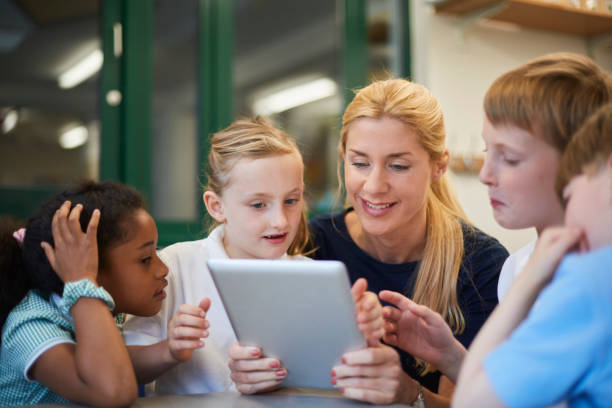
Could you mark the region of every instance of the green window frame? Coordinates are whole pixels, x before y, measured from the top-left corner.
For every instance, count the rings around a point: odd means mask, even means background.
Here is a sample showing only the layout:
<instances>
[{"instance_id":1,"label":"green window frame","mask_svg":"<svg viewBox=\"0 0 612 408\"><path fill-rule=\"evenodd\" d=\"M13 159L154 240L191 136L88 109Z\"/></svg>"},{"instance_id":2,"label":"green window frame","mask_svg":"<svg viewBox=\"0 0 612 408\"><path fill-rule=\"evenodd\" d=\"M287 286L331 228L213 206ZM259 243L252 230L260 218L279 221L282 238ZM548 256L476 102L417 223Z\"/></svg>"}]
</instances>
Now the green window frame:
<instances>
[{"instance_id":1,"label":"green window frame","mask_svg":"<svg viewBox=\"0 0 612 408\"><path fill-rule=\"evenodd\" d=\"M133 186L143 193L150 203L152 184L151 175L152 67L154 2L150 0L106 0L101 3L101 36L104 59L100 82L100 111L101 133L100 179L119 181ZM208 139L209 135L230 124L233 119L232 82L234 23L234 0L198 0L198 61L200 76L198 86L198 117L199 169L205 168L209 148ZM353 98L353 89L364 86L367 81L367 53L366 0L344 0L341 4L343 16L342 54L345 106ZM34 212L41 202L60 190L52 187L26 188L0 188L0 213L8 213L24 219ZM197 219L180 222L157 219L160 246L167 245L175 242L200 238L206 227L203 223L205 208L200 198ZM402 76L411 76L410 28L409 0L401 0L404 20ZM111 104L106 100L110 91L118 91L122 97L118 104ZM117 27L121 27L122 41L121 53L115 50Z\"/></svg>"},{"instance_id":2,"label":"green window frame","mask_svg":"<svg viewBox=\"0 0 612 408\"><path fill-rule=\"evenodd\" d=\"M102 128L101 179L121 181L139 189L150 203L152 183L151 177L152 69L153 26L154 2L147 0L108 0L103 3L103 47L105 59L102 75L101 104ZM232 23L233 1L199 0L198 29L199 48L198 59L200 76L198 87L198 131L199 157L198 168L204 168L208 150L208 135L228 125L232 120L231 87L231 53L233 28ZM179 222L157 219L160 245L164 246L175 242L200 238L205 227L202 223L204 216L204 206L200 200L197 219ZM113 50L113 26L121 23L123 35L123 54L115 56ZM105 95L116 89L122 94L121 104L112 107L107 103Z\"/></svg>"}]
</instances>

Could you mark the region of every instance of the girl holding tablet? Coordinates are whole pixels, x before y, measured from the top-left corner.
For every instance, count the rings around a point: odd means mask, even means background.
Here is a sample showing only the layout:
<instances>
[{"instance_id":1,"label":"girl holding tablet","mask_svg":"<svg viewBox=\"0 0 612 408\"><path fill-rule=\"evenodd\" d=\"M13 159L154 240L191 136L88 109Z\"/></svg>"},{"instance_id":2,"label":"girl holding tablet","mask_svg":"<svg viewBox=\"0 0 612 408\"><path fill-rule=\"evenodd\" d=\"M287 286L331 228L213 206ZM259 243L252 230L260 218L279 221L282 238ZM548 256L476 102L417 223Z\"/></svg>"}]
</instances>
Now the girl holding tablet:
<instances>
[{"instance_id":1,"label":"girl holding tablet","mask_svg":"<svg viewBox=\"0 0 612 408\"><path fill-rule=\"evenodd\" d=\"M239 346L206 264L208 259L231 258L287 259L301 259L308 242L305 206L303 200L303 162L297 146L290 137L263 118L240 120L212 136L208 165L207 184L203 197L208 212L217 224L207 238L201 240L174 244L161 251L160 256L169 268L167 299L158 315L149 318L129 317L123 331L128 344L151 344L166 336L169 319L181 303L198 304L203 297L210 297L211 305L206 317L211 326L210 335L204 348L195 351L190 361L168 372L156 381L155 388L156 393L171 394L202 393L237 389L242 392L251 393L272 389L280 384L287 374L280 361L262 356L260 349ZM365 282L361 281L353 288L358 302L360 328L366 335L378 339L382 334L382 308L374 294L365 290ZM231 369L240 373L231 373L228 354L232 356Z\"/></svg>"}]
</instances>

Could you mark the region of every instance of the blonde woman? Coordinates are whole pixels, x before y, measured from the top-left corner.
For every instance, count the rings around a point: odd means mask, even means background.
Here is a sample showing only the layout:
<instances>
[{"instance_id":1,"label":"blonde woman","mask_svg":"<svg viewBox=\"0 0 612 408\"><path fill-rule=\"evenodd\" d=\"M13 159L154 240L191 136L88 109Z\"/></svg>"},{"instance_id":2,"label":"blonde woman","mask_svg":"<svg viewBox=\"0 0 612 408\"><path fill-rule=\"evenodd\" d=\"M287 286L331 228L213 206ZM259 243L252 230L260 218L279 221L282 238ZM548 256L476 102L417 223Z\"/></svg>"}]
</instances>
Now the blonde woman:
<instances>
[{"instance_id":1,"label":"blonde woman","mask_svg":"<svg viewBox=\"0 0 612 408\"><path fill-rule=\"evenodd\" d=\"M445 173L448 161L442 112L437 100L422 86L403 79L393 79L373 83L358 92L344 114L338 153L339 162L338 175L344 170L344 182L347 208L340 213L320 216L310 221L310 229L315 249L314 258L341 260L346 264L352 281L365 277L372 291L390 290L399 292L441 314L453 330L458 341L467 347L497 303L496 289L500 269L508 253L497 241L471 226L446 179ZM398 348L403 369L398 378L400 386L393 400L410 404L424 404L428 407L448 406L453 389L452 383L429 367ZM335 381L346 396L364 400L363 390L354 390L352 380L345 381L344 377L354 376L365 368L352 362L363 360L372 348L345 355L345 364L335 368Z\"/></svg>"}]
</instances>

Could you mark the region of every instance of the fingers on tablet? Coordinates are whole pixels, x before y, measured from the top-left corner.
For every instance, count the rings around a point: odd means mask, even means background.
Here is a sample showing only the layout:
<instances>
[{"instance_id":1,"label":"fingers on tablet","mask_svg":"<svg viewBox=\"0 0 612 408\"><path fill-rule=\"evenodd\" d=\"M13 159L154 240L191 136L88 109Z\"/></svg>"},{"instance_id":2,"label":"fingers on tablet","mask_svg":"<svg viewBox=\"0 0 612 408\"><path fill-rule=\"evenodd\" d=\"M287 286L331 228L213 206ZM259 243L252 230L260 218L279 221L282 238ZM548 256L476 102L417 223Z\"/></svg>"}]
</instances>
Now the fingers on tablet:
<instances>
[{"instance_id":1,"label":"fingers on tablet","mask_svg":"<svg viewBox=\"0 0 612 408\"><path fill-rule=\"evenodd\" d=\"M275 359L271 358L261 358L259 359L243 359L231 360L229 364L231 370L237 372L246 372L263 371L272 372L284 369L279 361Z\"/></svg>"},{"instance_id":2,"label":"fingers on tablet","mask_svg":"<svg viewBox=\"0 0 612 408\"><path fill-rule=\"evenodd\" d=\"M398 365L399 361L399 357L396 351L387 346L374 348L372 347L345 353L342 357L342 361L343 365L353 366L366 365Z\"/></svg>"},{"instance_id":3,"label":"fingers on tablet","mask_svg":"<svg viewBox=\"0 0 612 408\"><path fill-rule=\"evenodd\" d=\"M253 360L234 360L230 361L231 379L235 382L237 390L244 394L250 394L263 391L268 391L277 387L287 376L287 370L283 368L278 360L267 358Z\"/></svg>"},{"instance_id":4,"label":"fingers on tablet","mask_svg":"<svg viewBox=\"0 0 612 408\"><path fill-rule=\"evenodd\" d=\"M274 371L232 371L231 376L232 380L237 384L260 384L268 382L269 383L277 383L280 378L281 381L285 378L287 374L286 370L282 369Z\"/></svg>"},{"instance_id":5,"label":"fingers on tablet","mask_svg":"<svg viewBox=\"0 0 612 408\"><path fill-rule=\"evenodd\" d=\"M366 349L355 352L347 353L343 359L343 364L334 367L331 372L331 384L337 387L346 397L378 404L386 404L394 401L398 390L401 368L396 352L391 353L387 349Z\"/></svg>"},{"instance_id":6,"label":"fingers on tablet","mask_svg":"<svg viewBox=\"0 0 612 408\"><path fill-rule=\"evenodd\" d=\"M238 343L236 343L229 349L229 354L230 358L235 360L252 359L256 359L261 357L261 351L259 348L250 346L242 346Z\"/></svg>"}]
</instances>

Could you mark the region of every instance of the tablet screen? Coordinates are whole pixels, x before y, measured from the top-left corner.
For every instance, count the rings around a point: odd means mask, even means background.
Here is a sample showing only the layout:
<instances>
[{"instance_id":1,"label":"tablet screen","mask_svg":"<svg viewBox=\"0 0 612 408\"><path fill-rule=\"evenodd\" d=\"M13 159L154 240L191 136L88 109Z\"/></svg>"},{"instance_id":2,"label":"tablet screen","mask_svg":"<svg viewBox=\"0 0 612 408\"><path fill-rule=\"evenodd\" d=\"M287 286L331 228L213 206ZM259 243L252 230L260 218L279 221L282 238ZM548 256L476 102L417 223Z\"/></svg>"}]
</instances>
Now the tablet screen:
<instances>
[{"instance_id":1,"label":"tablet screen","mask_svg":"<svg viewBox=\"0 0 612 408\"><path fill-rule=\"evenodd\" d=\"M218 259L208 261L208 266L240 344L260 347L264 355L280 359L289 374L282 384L286 386L332 389L329 372L333 366L340 363L341 355L348 351L362 348L366 345L363 335L359 332L355 319L355 309L350 290L350 284L344 264L336 261L257 260Z\"/></svg>"}]
</instances>

